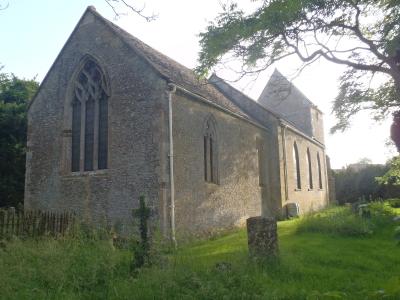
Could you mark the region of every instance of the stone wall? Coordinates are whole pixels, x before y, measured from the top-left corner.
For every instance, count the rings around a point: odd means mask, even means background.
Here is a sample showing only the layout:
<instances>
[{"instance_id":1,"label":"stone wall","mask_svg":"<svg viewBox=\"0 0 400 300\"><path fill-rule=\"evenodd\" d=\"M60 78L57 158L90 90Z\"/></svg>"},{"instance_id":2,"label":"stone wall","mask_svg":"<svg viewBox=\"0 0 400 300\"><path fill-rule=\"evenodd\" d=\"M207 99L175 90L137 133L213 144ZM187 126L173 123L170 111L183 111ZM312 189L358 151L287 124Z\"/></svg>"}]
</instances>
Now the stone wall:
<instances>
[{"instance_id":1,"label":"stone wall","mask_svg":"<svg viewBox=\"0 0 400 300\"><path fill-rule=\"evenodd\" d=\"M277 161L276 157L271 156L271 149L277 145L276 137L257 127L245 121L178 92L173 98L173 122L176 200L176 227L179 235L184 235L190 232L202 233L224 228L243 225L248 217L261 215L263 210L270 213L275 209L277 197L273 199L272 189L277 188L276 182L278 178L274 178L279 172L271 161ZM204 182L204 156L203 133L204 123L211 114L216 119L218 151L218 171L219 175L218 184ZM267 170L265 181L260 183L259 178L259 163L257 149L257 141L264 145L266 158L262 163Z\"/></svg>"},{"instance_id":2,"label":"stone wall","mask_svg":"<svg viewBox=\"0 0 400 300\"><path fill-rule=\"evenodd\" d=\"M311 119L313 131L313 135L319 142L323 144L325 143L324 138L324 129L323 116L322 112L317 109L312 107L311 110Z\"/></svg>"},{"instance_id":3,"label":"stone wall","mask_svg":"<svg viewBox=\"0 0 400 300\"><path fill-rule=\"evenodd\" d=\"M313 142L299 134L289 128L285 128L285 140L286 146L281 148L286 150L286 164L287 168L286 179L282 177L282 192L283 198L282 203L283 207L287 203L298 203L300 207L300 213L302 214L311 211L320 209L328 204L329 190L327 178L327 168L324 148L317 143ZM299 154L300 167L301 189L297 189L297 184L296 169L294 157L294 141L297 145ZM312 169L313 187L314 188L310 189L309 182L309 174L307 160L307 149L309 149L310 153ZM319 188L317 158L317 153L319 153L321 168L322 189ZM283 175L284 172L284 157L282 157L281 166ZM283 184L286 180L287 185Z\"/></svg>"},{"instance_id":4,"label":"stone wall","mask_svg":"<svg viewBox=\"0 0 400 300\"><path fill-rule=\"evenodd\" d=\"M28 112L28 142L25 199L26 209L65 210L74 210L88 220L97 222L120 223L126 227L131 225L131 209L138 206L139 195L144 194L154 213L154 224L159 225L165 235L170 234L170 189L169 166L168 92L167 83L145 60L98 18L88 11L84 16L59 55L42 84L39 92ZM285 130L285 140L281 135L281 128L277 117L246 98L239 101L245 113L253 112L259 125L208 103L178 89L173 95L173 122L176 222L178 238L194 233L200 234L243 224L248 217L262 215L270 218L278 215L286 202L298 202L303 212L326 205L328 192L326 174L325 152L322 147L290 129ZM71 173L71 101L73 97L73 83L84 58L89 56L97 62L104 72L110 88L108 103L108 168L104 170ZM211 115L216 121L218 183L206 183L204 176L204 124ZM299 147L303 189L296 191L293 163L293 143L295 139ZM313 158L314 190L307 190L307 169L305 155L308 146ZM320 153L323 188L318 190L316 158L316 152Z\"/></svg>"},{"instance_id":5,"label":"stone wall","mask_svg":"<svg viewBox=\"0 0 400 300\"><path fill-rule=\"evenodd\" d=\"M130 224L131 209L138 205L139 194L145 194L151 206L158 210L158 200L164 186L162 174L162 143L165 138L163 134L165 105L167 97L165 81L160 79L133 51L98 19L87 13L64 47L42 84L39 93L28 111L28 145L25 202L26 208L59 210L70 209L77 211L89 220L107 220L113 223L120 221L126 224ZM105 72L109 82L111 94L109 100L108 169L99 171L71 173L69 160L70 152L71 126L69 121L72 83L77 69L85 55L91 55Z\"/></svg>"}]
</instances>

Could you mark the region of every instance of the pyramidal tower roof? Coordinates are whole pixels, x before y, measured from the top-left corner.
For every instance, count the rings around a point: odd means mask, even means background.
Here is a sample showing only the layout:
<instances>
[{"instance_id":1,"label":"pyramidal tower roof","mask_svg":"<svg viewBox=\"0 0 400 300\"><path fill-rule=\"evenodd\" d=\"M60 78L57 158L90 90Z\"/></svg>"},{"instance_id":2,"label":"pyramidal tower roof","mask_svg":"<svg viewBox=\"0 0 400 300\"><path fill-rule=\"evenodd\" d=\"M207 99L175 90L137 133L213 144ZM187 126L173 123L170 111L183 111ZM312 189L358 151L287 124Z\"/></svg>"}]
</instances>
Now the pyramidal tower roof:
<instances>
[{"instance_id":1,"label":"pyramidal tower roof","mask_svg":"<svg viewBox=\"0 0 400 300\"><path fill-rule=\"evenodd\" d=\"M315 104L311 101L290 81L276 68L272 74L270 78L258 99L258 102L265 107L272 110L272 111L279 112L279 110L276 110L277 102L281 105L286 105L290 102L292 98L295 98L302 102L304 106L305 105L312 107L322 113Z\"/></svg>"}]
</instances>

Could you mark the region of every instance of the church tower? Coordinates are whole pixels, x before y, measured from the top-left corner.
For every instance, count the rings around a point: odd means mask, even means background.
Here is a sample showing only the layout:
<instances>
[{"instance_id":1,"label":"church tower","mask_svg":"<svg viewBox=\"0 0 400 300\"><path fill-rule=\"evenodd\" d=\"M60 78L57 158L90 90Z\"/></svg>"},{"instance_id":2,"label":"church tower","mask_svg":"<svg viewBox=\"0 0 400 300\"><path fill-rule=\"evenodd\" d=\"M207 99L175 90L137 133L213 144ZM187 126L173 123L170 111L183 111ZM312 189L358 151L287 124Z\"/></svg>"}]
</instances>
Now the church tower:
<instances>
[{"instance_id":1,"label":"church tower","mask_svg":"<svg viewBox=\"0 0 400 300\"><path fill-rule=\"evenodd\" d=\"M290 122L298 129L309 136L324 144L323 119L323 113L296 87L276 69L275 70L260 96L258 102L266 108L279 115L284 119Z\"/></svg>"}]
</instances>

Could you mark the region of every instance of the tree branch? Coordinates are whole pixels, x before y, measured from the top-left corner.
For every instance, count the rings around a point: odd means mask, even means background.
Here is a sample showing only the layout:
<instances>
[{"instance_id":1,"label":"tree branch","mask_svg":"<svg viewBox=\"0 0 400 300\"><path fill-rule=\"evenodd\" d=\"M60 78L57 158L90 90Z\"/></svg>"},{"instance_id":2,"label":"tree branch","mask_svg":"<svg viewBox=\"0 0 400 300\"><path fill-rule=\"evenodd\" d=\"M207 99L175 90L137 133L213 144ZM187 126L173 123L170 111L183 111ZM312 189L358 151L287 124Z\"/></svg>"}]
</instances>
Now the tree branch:
<instances>
[{"instance_id":1,"label":"tree branch","mask_svg":"<svg viewBox=\"0 0 400 300\"><path fill-rule=\"evenodd\" d=\"M321 48L315 51L309 55L305 56L301 53L298 47L289 42L285 34L282 32L282 37L286 45L290 48L294 50L294 51L299 57L303 62L310 62L315 58L320 56L325 58L327 60L335 63L349 66L356 69L361 70L380 72L392 75L391 70L383 67L379 65L369 65L353 62L335 57L329 52L324 52ZM331 56L328 55L331 54Z\"/></svg>"},{"instance_id":2,"label":"tree branch","mask_svg":"<svg viewBox=\"0 0 400 300\"><path fill-rule=\"evenodd\" d=\"M3 10L7 9L9 6L9 2L8 2L4 5L6 6L0 5L0 11Z\"/></svg>"},{"instance_id":3,"label":"tree branch","mask_svg":"<svg viewBox=\"0 0 400 300\"><path fill-rule=\"evenodd\" d=\"M158 16L155 14L149 15L149 16L144 14L145 6L146 8L145 3L142 8L139 9L128 3L127 0L103 0L111 7L117 19L119 17L123 14L119 12L118 11L116 7L113 3L121 3L131 11L147 21L148 22L154 21Z\"/></svg>"}]
</instances>

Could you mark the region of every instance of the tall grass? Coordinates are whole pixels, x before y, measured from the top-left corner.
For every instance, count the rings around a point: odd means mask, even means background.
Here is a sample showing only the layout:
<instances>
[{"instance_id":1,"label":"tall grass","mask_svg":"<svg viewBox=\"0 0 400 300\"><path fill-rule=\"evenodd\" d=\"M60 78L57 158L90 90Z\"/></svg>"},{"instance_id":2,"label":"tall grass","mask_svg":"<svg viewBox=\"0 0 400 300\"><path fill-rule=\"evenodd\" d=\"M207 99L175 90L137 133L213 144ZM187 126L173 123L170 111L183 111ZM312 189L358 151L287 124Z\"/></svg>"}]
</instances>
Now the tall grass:
<instances>
[{"instance_id":1,"label":"tall grass","mask_svg":"<svg viewBox=\"0 0 400 300\"><path fill-rule=\"evenodd\" d=\"M385 229L392 228L391 223L371 221L371 225L381 223L379 231L376 227L367 239L363 235L347 234L356 230L348 223L365 220L343 208L335 208L320 214L319 221L300 229L311 216L302 219L279 222L278 227L280 254L280 262L273 264L262 264L252 261L248 256L246 230L241 230L215 239L193 243L165 256L163 260L149 267L141 268L133 277L130 268L132 257L131 250L114 247L110 237L104 232L99 233L82 230L81 234L58 239L48 238L4 241L0 243L0 299L172 299L336 299L377 299L385 293L387 299L400 299L400 249L393 239L393 232ZM327 221L331 223L322 231L313 230ZM347 226L337 220L340 216L344 216ZM350 228L342 231L338 235L336 228Z\"/></svg>"},{"instance_id":2,"label":"tall grass","mask_svg":"<svg viewBox=\"0 0 400 300\"><path fill-rule=\"evenodd\" d=\"M364 237L369 236L380 230L385 228L392 223L392 219L394 215L394 211L385 203L381 202L373 202L361 209L355 211L350 207L335 207L319 212L306 215L300 218L297 222L297 233L311 232L350 237Z\"/></svg>"},{"instance_id":3,"label":"tall grass","mask_svg":"<svg viewBox=\"0 0 400 300\"><path fill-rule=\"evenodd\" d=\"M129 276L129 263L132 255L127 251L116 251L109 240L93 238L81 235L73 237L69 236L61 239L56 239L48 237L37 239L21 240L17 239L4 243L0 251L0 299L75 299L79 298L106 299L113 279L119 276Z\"/></svg>"}]
</instances>

